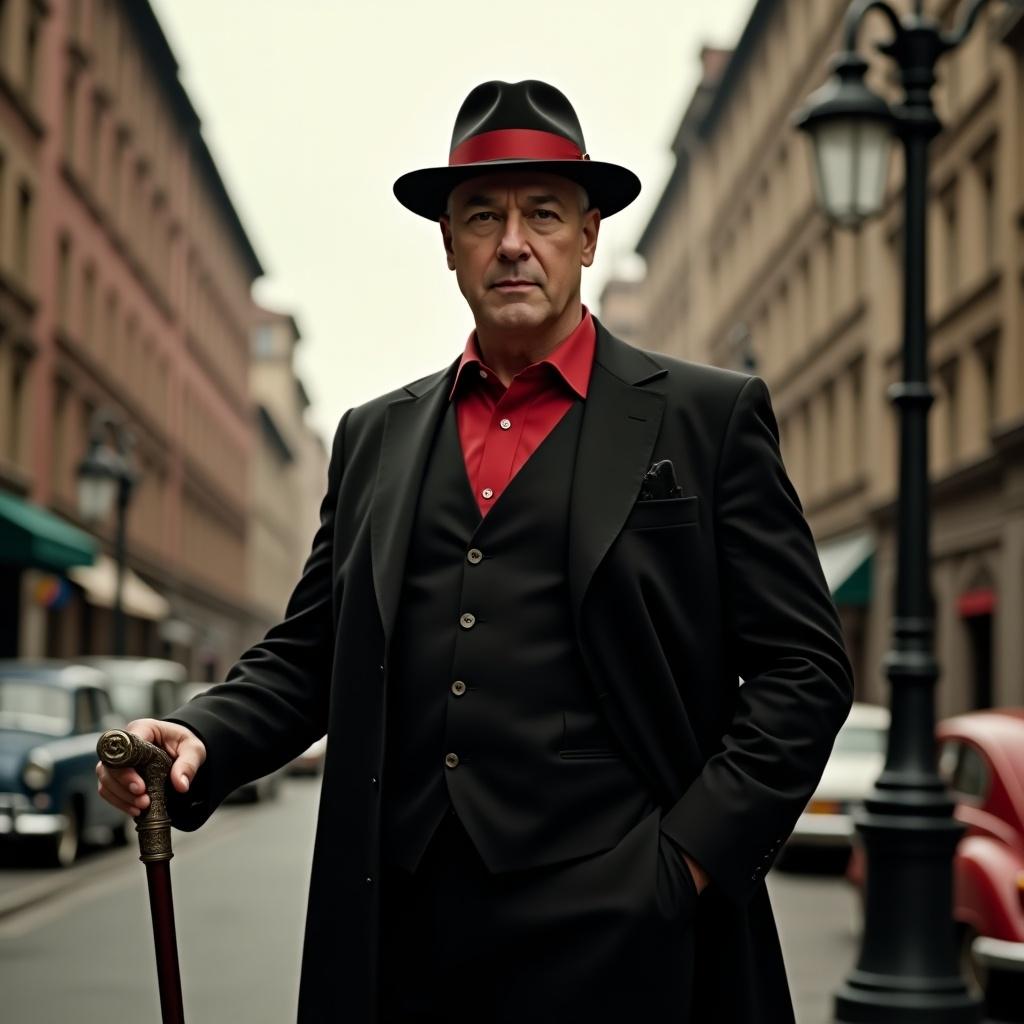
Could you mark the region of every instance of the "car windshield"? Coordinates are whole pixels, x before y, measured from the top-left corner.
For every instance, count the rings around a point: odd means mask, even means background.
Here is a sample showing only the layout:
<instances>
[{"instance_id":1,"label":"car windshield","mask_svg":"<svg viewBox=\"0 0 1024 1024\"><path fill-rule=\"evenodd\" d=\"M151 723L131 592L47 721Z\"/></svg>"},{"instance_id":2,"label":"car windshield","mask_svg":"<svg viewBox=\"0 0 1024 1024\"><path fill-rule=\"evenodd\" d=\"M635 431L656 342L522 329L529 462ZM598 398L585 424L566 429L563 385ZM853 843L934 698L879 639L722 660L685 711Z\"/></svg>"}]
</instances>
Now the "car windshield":
<instances>
[{"instance_id":1,"label":"car windshield","mask_svg":"<svg viewBox=\"0 0 1024 1024\"><path fill-rule=\"evenodd\" d=\"M72 733L73 719L72 696L70 692L57 687L28 680L13 678L0 680L0 728L44 733L55 736L63 736Z\"/></svg>"},{"instance_id":2,"label":"car windshield","mask_svg":"<svg viewBox=\"0 0 1024 1024\"><path fill-rule=\"evenodd\" d=\"M840 730L835 743L835 752L845 754L884 754L886 735L884 730L859 726L850 726Z\"/></svg>"},{"instance_id":3,"label":"car windshield","mask_svg":"<svg viewBox=\"0 0 1024 1024\"><path fill-rule=\"evenodd\" d=\"M135 681L121 681L113 680L108 684L108 688L114 708L128 721L140 718L153 717L154 712L152 692L149 686L141 685Z\"/></svg>"}]
</instances>

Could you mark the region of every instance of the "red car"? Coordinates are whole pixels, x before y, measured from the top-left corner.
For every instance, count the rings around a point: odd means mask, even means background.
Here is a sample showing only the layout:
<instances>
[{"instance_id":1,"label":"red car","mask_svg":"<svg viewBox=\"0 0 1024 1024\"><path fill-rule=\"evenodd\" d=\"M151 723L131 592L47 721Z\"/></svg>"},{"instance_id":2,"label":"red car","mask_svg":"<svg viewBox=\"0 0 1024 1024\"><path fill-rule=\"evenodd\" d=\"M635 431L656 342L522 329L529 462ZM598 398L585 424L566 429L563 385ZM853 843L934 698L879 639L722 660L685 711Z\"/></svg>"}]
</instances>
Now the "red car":
<instances>
[{"instance_id":1,"label":"red car","mask_svg":"<svg viewBox=\"0 0 1024 1024\"><path fill-rule=\"evenodd\" d=\"M958 801L954 816L968 827L957 848L954 864L954 915L961 936L965 973L990 999L1002 1002L1009 988L1018 1002L1024 989L1024 709L1001 708L964 714L941 721L937 729L940 773ZM862 846L856 845L846 875L856 886L862 886L865 866Z\"/></svg>"},{"instance_id":2,"label":"red car","mask_svg":"<svg viewBox=\"0 0 1024 1024\"><path fill-rule=\"evenodd\" d=\"M968 827L958 846L955 859L954 917L961 927L969 967L983 988L989 972L1012 972L1024 980L1024 932L1024 709L1005 708L964 714L942 721L937 728L940 772L958 801L954 815Z\"/></svg>"}]
</instances>

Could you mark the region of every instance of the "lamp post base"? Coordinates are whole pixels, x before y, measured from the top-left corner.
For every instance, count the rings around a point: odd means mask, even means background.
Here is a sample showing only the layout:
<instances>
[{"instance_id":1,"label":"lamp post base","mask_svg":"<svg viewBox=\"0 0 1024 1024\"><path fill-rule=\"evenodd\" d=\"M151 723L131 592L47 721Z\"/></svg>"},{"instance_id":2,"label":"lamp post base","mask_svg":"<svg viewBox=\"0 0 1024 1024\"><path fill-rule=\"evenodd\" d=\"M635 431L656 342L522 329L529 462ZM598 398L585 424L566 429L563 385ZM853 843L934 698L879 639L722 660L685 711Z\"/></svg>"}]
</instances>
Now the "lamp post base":
<instances>
[{"instance_id":1,"label":"lamp post base","mask_svg":"<svg viewBox=\"0 0 1024 1024\"><path fill-rule=\"evenodd\" d=\"M835 995L835 1020L844 1024L974 1024L983 1020L983 1001L969 990L960 972L955 929L950 913L953 853L965 827L949 814L939 813L946 799L935 777L936 791L883 789L881 784L854 820L867 854L864 942L859 961Z\"/></svg>"},{"instance_id":2,"label":"lamp post base","mask_svg":"<svg viewBox=\"0 0 1024 1024\"><path fill-rule=\"evenodd\" d=\"M838 991L835 999L835 1020L844 1024L883 1024L975 1024L983 1020L983 1007L980 1001L967 992L959 975L945 978L921 978L916 986L915 979L905 976L882 976L854 970Z\"/></svg>"}]
</instances>

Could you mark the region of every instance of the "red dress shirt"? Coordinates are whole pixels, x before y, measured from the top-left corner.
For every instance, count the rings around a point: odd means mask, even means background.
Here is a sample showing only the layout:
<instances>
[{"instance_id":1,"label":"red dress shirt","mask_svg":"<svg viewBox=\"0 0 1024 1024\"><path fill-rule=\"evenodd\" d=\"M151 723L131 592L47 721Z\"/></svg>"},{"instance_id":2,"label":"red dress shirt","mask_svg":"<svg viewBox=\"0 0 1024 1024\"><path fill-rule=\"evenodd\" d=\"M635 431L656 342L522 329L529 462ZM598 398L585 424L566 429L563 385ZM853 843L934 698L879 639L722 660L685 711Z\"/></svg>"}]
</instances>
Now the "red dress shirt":
<instances>
[{"instance_id":1,"label":"red dress shirt","mask_svg":"<svg viewBox=\"0 0 1024 1024\"><path fill-rule=\"evenodd\" d=\"M458 429L467 475L482 516L486 515L518 472L573 404L574 395L586 399L596 344L596 331L590 312L584 307L581 322L547 357L520 370L506 389L496 374L482 362L474 331L468 341L448 400L455 400Z\"/></svg>"}]
</instances>

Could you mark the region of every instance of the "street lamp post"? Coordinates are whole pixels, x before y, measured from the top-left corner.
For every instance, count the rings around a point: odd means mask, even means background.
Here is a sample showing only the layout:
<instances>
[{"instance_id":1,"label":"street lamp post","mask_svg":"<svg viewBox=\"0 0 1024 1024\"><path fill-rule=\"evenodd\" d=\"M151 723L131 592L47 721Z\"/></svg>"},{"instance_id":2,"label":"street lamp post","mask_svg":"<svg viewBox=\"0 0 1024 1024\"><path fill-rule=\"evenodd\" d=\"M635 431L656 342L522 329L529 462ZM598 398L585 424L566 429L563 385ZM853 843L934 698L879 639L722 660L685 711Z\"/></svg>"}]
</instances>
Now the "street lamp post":
<instances>
[{"instance_id":1,"label":"street lamp post","mask_svg":"<svg viewBox=\"0 0 1024 1024\"><path fill-rule=\"evenodd\" d=\"M855 227L883 209L889 140L893 134L902 141L905 157L903 380L888 391L900 415L897 575L891 649L883 662L891 687L891 724L884 770L856 820L867 858L864 934L858 963L835 996L836 1020L846 1022L961 1024L981 1020L981 997L968 989L961 975L952 912L952 859L962 828L953 817L954 802L936 771L934 689L940 671L934 654L934 613L930 582L927 419L933 396L928 380L926 301L926 215L929 143L941 129L931 97L938 59L958 47L969 34L987 0L968 0L953 31L947 33L923 13L924 0L915 0L912 12L903 16L880 0L854 0L845 14L843 51L832 60L832 78L810 98L795 122L813 138L817 192L827 215L838 224ZM856 52L857 33L866 15L875 9L888 19L893 37L877 48L898 65L904 96L892 109L864 83L867 64Z\"/></svg>"},{"instance_id":2,"label":"street lamp post","mask_svg":"<svg viewBox=\"0 0 1024 1024\"><path fill-rule=\"evenodd\" d=\"M100 409L94 414L90 424L90 447L77 470L80 515L88 522L99 522L105 519L116 499L115 551L116 579L113 606L113 654L120 656L126 651L123 594L126 563L126 519L132 491L137 479L130 455L134 436L109 412ZM114 434L116 448L111 448L105 440L110 433Z\"/></svg>"}]
</instances>

